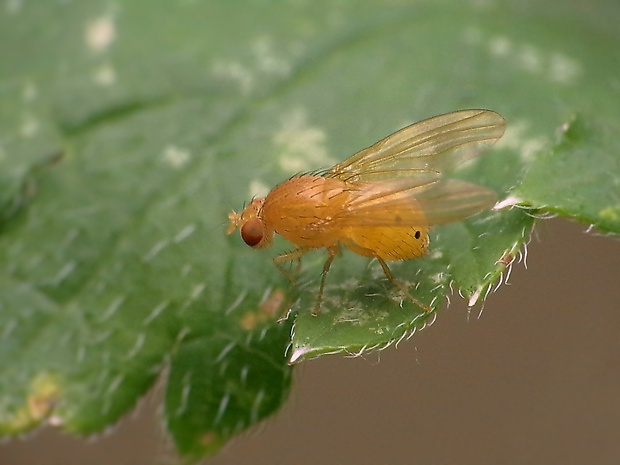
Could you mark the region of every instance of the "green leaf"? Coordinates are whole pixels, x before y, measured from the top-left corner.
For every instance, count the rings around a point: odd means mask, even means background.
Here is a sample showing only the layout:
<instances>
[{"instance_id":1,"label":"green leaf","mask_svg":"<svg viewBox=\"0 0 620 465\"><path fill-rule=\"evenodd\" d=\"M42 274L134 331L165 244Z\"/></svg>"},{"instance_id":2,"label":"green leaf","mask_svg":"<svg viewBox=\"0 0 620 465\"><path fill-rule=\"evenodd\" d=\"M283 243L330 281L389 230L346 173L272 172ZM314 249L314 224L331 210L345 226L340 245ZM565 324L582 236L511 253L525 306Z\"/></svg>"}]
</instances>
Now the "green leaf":
<instances>
[{"instance_id":1,"label":"green leaf","mask_svg":"<svg viewBox=\"0 0 620 465\"><path fill-rule=\"evenodd\" d=\"M580 221L590 223L601 231L615 233L620 232L620 199L617 176L620 171L620 144L617 140L617 125L603 119L593 111L591 117L580 116L576 115L563 124L557 143L547 151L539 155L521 184L513 193L517 201L546 211L576 218Z\"/></svg>"},{"instance_id":2,"label":"green leaf","mask_svg":"<svg viewBox=\"0 0 620 465\"><path fill-rule=\"evenodd\" d=\"M344 250L328 275L321 315L311 317L326 251L315 251L305 256L294 287L270 262L292 246L280 239L271 250L252 251L236 236L225 236L226 214L295 173L329 166L411 122L459 108L492 108L506 117L510 127L501 142L459 176L496 190L505 208L432 230L430 255L417 260L391 264L397 278L410 284L415 298L439 308L452 289L476 304L492 289L528 240L534 214L555 213L585 221L603 231L620 233L620 190L615 174L620 172L618 85L620 62L617 4L603 1L583 15L578 1L522 2L482 5L457 2L310 2L143 2L124 0L108 3L89 1L9 2L0 9L0 348L0 432L11 436L46 422L81 435L99 431L118 420L163 376L166 382L165 423L180 453L195 458L215 452L227 439L276 411L289 394L291 363L334 352L355 353L388 346L424 327L435 318L403 299L375 263ZM291 308L286 322L276 321Z\"/></svg>"}]
</instances>

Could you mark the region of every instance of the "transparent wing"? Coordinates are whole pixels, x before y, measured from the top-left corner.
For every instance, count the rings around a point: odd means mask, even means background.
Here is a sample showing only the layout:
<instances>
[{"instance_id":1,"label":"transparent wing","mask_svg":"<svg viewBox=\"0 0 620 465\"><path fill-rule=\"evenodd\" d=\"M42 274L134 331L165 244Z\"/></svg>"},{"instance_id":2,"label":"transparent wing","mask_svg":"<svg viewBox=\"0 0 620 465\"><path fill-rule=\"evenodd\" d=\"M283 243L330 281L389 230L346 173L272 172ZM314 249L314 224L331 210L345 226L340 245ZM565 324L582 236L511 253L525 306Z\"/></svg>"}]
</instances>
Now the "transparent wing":
<instances>
[{"instance_id":1,"label":"transparent wing","mask_svg":"<svg viewBox=\"0 0 620 465\"><path fill-rule=\"evenodd\" d=\"M331 218L330 225L337 227L404 226L429 226L458 221L492 207L496 200L496 193L477 185L456 179L439 179L419 182L415 177L372 182L351 183L354 194L339 214Z\"/></svg>"},{"instance_id":2,"label":"transparent wing","mask_svg":"<svg viewBox=\"0 0 620 465\"><path fill-rule=\"evenodd\" d=\"M401 129L331 168L323 175L347 181L371 181L412 175L424 177L428 180L437 179L443 174L474 158L485 148L491 145L503 135L506 125L504 118L491 110L462 110L430 118Z\"/></svg>"}]
</instances>

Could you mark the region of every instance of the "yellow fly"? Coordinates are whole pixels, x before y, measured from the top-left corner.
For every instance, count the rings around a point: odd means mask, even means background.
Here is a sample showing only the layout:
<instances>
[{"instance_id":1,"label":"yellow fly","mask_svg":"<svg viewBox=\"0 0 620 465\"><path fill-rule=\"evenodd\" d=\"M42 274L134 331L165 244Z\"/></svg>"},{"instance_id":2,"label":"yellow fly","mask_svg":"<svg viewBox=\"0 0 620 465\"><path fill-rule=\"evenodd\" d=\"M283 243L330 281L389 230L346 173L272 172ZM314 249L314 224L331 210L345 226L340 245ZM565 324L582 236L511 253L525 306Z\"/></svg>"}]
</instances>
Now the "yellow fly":
<instances>
[{"instance_id":1,"label":"yellow fly","mask_svg":"<svg viewBox=\"0 0 620 465\"><path fill-rule=\"evenodd\" d=\"M274 264L292 280L281 264L298 260L311 249L327 248L328 256L323 268L319 291L313 314L317 314L321 305L326 276L341 244L355 253L376 259L382 267L387 279L401 290L410 301L427 311L433 309L411 296L406 285L394 277L386 261L414 259L427 253L429 243L428 230L432 226L461 220L492 207L496 198L495 193L478 185L446 177L457 167L477 157L486 148L502 137L506 126L504 118L490 110L461 110L430 118L403 128L325 171L296 175L273 188L266 197L253 199L240 214L233 211L229 215L228 235L239 227L243 242L254 248L270 247L275 233L284 237L296 246L296 250L276 256Z\"/></svg>"}]
</instances>

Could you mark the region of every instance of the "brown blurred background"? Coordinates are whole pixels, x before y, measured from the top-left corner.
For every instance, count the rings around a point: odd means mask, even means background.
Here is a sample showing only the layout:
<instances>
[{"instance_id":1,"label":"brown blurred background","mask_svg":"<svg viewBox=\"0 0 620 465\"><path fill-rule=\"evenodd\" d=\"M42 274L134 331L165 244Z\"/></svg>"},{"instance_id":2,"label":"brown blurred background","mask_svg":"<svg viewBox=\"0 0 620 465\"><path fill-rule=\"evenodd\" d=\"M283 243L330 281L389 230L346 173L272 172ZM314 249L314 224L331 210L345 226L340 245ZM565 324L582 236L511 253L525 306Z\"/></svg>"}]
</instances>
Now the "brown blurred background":
<instances>
[{"instance_id":1,"label":"brown blurred background","mask_svg":"<svg viewBox=\"0 0 620 465\"><path fill-rule=\"evenodd\" d=\"M474 312L468 317L465 301L455 296L450 307L441 311L434 325L394 348L362 358L327 357L301 365L296 371L293 393L283 411L254 430L228 444L209 464L433 464L485 465L490 464L619 464L620 456L620 240L586 232L586 226L561 220L541 221L528 250L528 269L515 263L509 283L488 298L481 318ZM144 401L136 411L110 432L93 440L79 440L48 430L0 446L0 465L168 464L177 462L156 417L161 389Z\"/></svg>"}]
</instances>

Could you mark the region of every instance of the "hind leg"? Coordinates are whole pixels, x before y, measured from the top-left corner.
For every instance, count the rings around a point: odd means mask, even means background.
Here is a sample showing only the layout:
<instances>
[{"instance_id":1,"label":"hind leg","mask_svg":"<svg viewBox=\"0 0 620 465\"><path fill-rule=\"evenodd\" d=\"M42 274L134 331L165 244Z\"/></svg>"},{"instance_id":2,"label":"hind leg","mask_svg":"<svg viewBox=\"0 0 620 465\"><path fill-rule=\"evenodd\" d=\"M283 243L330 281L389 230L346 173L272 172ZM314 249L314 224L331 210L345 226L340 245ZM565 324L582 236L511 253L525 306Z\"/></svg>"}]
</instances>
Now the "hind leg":
<instances>
[{"instance_id":1,"label":"hind leg","mask_svg":"<svg viewBox=\"0 0 620 465\"><path fill-rule=\"evenodd\" d=\"M381 257L376 257L383 269L384 273L389 281L399 289L411 302L419 307L423 310L430 313L433 309L429 306L423 303L411 295L409 291L407 286L402 282L396 278L395 278L387 264Z\"/></svg>"},{"instance_id":2,"label":"hind leg","mask_svg":"<svg viewBox=\"0 0 620 465\"><path fill-rule=\"evenodd\" d=\"M350 243L345 243L347 248L360 255L377 259L382 268L385 275L389 282L400 290L408 300L426 312L431 312L433 309L429 306L423 303L410 294L409 290L407 285L395 277L384 259L380 257L372 250L361 247L352 242Z\"/></svg>"}]
</instances>

